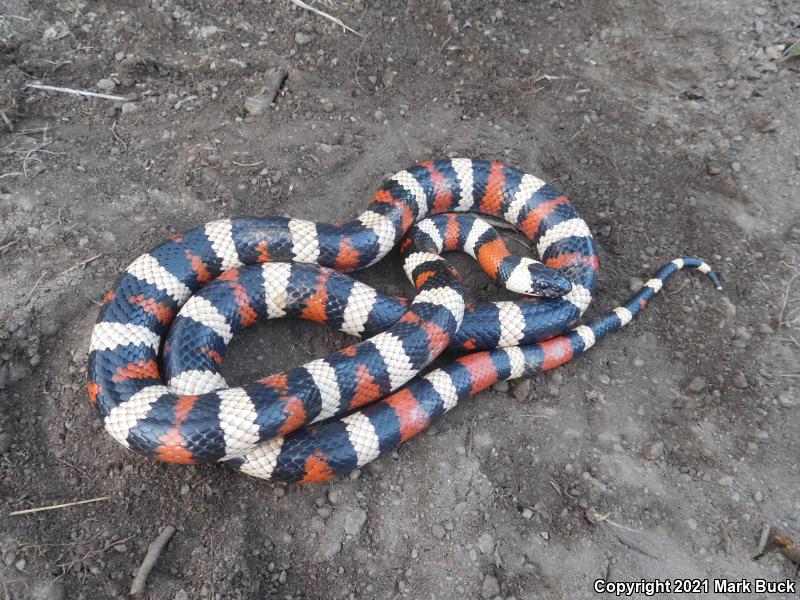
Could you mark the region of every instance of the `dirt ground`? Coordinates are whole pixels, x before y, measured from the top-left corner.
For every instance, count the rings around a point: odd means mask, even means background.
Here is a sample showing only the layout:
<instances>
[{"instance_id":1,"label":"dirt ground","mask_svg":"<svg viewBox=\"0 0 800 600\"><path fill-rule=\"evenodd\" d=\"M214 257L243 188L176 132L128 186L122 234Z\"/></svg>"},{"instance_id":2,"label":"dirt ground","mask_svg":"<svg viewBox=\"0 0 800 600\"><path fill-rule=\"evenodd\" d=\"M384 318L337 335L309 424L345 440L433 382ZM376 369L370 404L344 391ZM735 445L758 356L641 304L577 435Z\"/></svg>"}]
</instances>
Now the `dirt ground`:
<instances>
[{"instance_id":1,"label":"dirt ground","mask_svg":"<svg viewBox=\"0 0 800 600\"><path fill-rule=\"evenodd\" d=\"M0 5L1 108L9 121L0 134L0 599L124 598L148 545L166 524L178 529L147 582L148 599L226 598L339 599L589 598L596 578L620 581L660 578L795 578L796 566L777 552L753 561L764 521L800 536L800 369L800 256L800 60L775 61L781 45L800 37L800 8L794 0L629 0L316 2L365 36L350 33L284 0L158 0L121 2L4 0ZM498 159L536 174L570 195L596 234L602 257L599 291L590 315L612 308L663 262L688 253L706 257L725 277L722 295L697 275L678 275L641 319L569 365L520 386L501 386L466 403L408 445L342 480L317 486L277 485L247 478L223 468L164 465L128 453L104 433L87 400L85 377L88 343L100 299L126 265L169 235L222 216L279 214L338 222L358 215L385 176L421 160L448 156ZM237 338L225 365L228 381L241 383L343 346L345 337L304 322L261 324ZM385 291L408 291L394 257L357 276ZM273 107L246 113L245 98L264 94L276 67L289 75ZM126 96L126 103L20 88L32 81ZM489 299L497 294L467 261L455 260L467 273L472 296ZM108 501L15 517L10 511L104 496ZM587 521L587 509L608 520Z\"/></svg>"}]
</instances>

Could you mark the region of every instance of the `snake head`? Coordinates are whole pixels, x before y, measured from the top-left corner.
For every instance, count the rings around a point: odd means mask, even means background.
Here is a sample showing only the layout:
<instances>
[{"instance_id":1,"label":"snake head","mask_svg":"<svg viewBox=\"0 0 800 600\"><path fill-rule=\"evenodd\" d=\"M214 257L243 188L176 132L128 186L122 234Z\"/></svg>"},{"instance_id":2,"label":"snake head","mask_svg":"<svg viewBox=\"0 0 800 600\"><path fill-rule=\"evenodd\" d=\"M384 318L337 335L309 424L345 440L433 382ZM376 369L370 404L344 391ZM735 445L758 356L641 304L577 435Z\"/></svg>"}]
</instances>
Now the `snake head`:
<instances>
[{"instance_id":1,"label":"snake head","mask_svg":"<svg viewBox=\"0 0 800 600\"><path fill-rule=\"evenodd\" d=\"M571 291L573 284L559 271L526 257L516 257L518 263L511 272L506 282L506 288L514 292L532 296L555 298L563 296Z\"/></svg>"}]
</instances>

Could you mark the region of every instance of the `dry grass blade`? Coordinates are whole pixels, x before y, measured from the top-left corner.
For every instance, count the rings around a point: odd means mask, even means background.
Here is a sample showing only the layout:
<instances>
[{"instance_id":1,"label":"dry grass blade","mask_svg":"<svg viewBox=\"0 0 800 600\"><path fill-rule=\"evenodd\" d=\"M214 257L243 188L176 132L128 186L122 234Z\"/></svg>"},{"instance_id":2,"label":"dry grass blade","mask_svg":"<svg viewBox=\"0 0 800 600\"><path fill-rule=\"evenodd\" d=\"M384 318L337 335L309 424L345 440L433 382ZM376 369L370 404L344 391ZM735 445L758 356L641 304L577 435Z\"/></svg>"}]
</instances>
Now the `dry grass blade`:
<instances>
[{"instance_id":1,"label":"dry grass blade","mask_svg":"<svg viewBox=\"0 0 800 600\"><path fill-rule=\"evenodd\" d=\"M324 18L329 20L347 30L363 38L364 35L348 26L340 19L309 5L301 0L289 0L294 4L299 7L310 11Z\"/></svg>"},{"instance_id":2,"label":"dry grass blade","mask_svg":"<svg viewBox=\"0 0 800 600\"><path fill-rule=\"evenodd\" d=\"M26 87L30 88L82 96L100 98L114 101L125 102L128 100L124 97L88 91L62 87L33 83L28 83Z\"/></svg>"},{"instance_id":3,"label":"dry grass blade","mask_svg":"<svg viewBox=\"0 0 800 600\"><path fill-rule=\"evenodd\" d=\"M800 57L800 39L783 50L780 56L781 61L787 60L794 57Z\"/></svg>"},{"instance_id":4,"label":"dry grass blade","mask_svg":"<svg viewBox=\"0 0 800 600\"><path fill-rule=\"evenodd\" d=\"M64 508L79 505L91 503L108 500L112 497L109 496L105 496L96 498L48 506L10 512L8 516L20 515L52 510Z\"/></svg>"}]
</instances>

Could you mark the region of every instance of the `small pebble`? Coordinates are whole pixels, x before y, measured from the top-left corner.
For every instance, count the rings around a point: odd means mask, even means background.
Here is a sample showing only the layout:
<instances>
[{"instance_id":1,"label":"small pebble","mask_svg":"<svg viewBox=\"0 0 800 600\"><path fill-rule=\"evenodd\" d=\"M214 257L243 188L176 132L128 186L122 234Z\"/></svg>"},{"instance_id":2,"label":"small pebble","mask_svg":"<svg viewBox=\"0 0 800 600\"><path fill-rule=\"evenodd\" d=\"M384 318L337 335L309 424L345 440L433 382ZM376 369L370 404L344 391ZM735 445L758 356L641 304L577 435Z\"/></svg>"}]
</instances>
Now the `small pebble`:
<instances>
[{"instance_id":1,"label":"small pebble","mask_svg":"<svg viewBox=\"0 0 800 600\"><path fill-rule=\"evenodd\" d=\"M482 554L488 554L492 552L495 544L493 536L487 532L481 535L478 539L478 547Z\"/></svg>"},{"instance_id":2,"label":"small pebble","mask_svg":"<svg viewBox=\"0 0 800 600\"><path fill-rule=\"evenodd\" d=\"M540 532L540 536L545 540L549 540L550 538L549 532L545 531L541 531L543 532Z\"/></svg>"},{"instance_id":3,"label":"small pebble","mask_svg":"<svg viewBox=\"0 0 800 600\"><path fill-rule=\"evenodd\" d=\"M313 40L312 36L306 33L302 32L297 32L295 35L295 43L299 45L299 46L303 46L308 44Z\"/></svg>"},{"instance_id":4,"label":"small pebble","mask_svg":"<svg viewBox=\"0 0 800 600\"><path fill-rule=\"evenodd\" d=\"M740 389L745 389L749 387L749 383L747 379L744 374L740 372L733 377L733 382L734 386Z\"/></svg>"},{"instance_id":5,"label":"small pebble","mask_svg":"<svg viewBox=\"0 0 800 600\"><path fill-rule=\"evenodd\" d=\"M390 69L384 70L381 80L384 86L389 87L393 84L396 73Z\"/></svg>"},{"instance_id":6,"label":"small pebble","mask_svg":"<svg viewBox=\"0 0 800 600\"><path fill-rule=\"evenodd\" d=\"M767 335L773 334L774 332L773 328L767 323L760 323L758 327L758 329L759 333Z\"/></svg>"},{"instance_id":7,"label":"small pebble","mask_svg":"<svg viewBox=\"0 0 800 600\"><path fill-rule=\"evenodd\" d=\"M331 543L326 547L324 552L324 556L329 559L334 557L340 552L342 548L342 544L337 541Z\"/></svg>"},{"instance_id":8,"label":"small pebble","mask_svg":"<svg viewBox=\"0 0 800 600\"><path fill-rule=\"evenodd\" d=\"M689 529L695 531L698 529L698 525L697 521L693 518L687 518L686 523Z\"/></svg>"},{"instance_id":9,"label":"small pebble","mask_svg":"<svg viewBox=\"0 0 800 600\"><path fill-rule=\"evenodd\" d=\"M514 398L521 401L525 401L529 397L532 385L531 380L526 378L527 379L521 379L515 382L512 389L512 394Z\"/></svg>"},{"instance_id":10,"label":"small pebble","mask_svg":"<svg viewBox=\"0 0 800 600\"><path fill-rule=\"evenodd\" d=\"M522 511L522 515L526 520L530 520L533 517L534 513L532 509L525 507Z\"/></svg>"},{"instance_id":11,"label":"small pebble","mask_svg":"<svg viewBox=\"0 0 800 600\"><path fill-rule=\"evenodd\" d=\"M96 86L99 89L104 92L109 92L113 91L116 87L116 83L111 79L107 78L104 78L97 81Z\"/></svg>"},{"instance_id":12,"label":"small pebble","mask_svg":"<svg viewBox=\"0 0 800 600\"><path fill-rule=\"evenodd\" d=\"M664 451L664 445L662 441L657 441L647 445L644 449L643 452L644 457L648 460L655 460L659 458L663 455Z\"/></svg>"},{"instance_id":13,"label":"small pebble","mask_svg":"<svg viewBox=\"0 0 800 600\"><path fill-rule=\"evenodd\" d=\"M486 575L481 588L481 598L488 599L494 598L500 594L500 586L496 577L492 575Z\"/></svg>"},{"instance_id":14,"label":"small pebble","mask_svg":"<svg viewBox=\"0 0 800 600\"><path fill-rule=\"evenodd\" d=\"M360 508L356 508L348 512L345 518L344 526L344 530L347 535L355 536L358 535L367 519L367 512Z\"/></svg>"},{"instance_id":15,"label":"small pebble","mask_svg":"<svg viewBox=\"0 0 800 600\"><path fill-rule=\"evenodd\" d=\"M441 540L445 537L445 529L439 524L434 524L431 531L434 537Z\"/></svg>"},{"instance_id":16,"label":"small pebble","mask_svg":"<svg viewBox=\"0 0 800 600\"><path fill-rule=\"evenodd\" d=\"M493 387L494 390L501 393L507 393L509 390L509 382L505 380L501 380L496 383Z\"/></svg>"},{"instance_id":17,"label":"small pebble","mask_svg":"<svg viewBox=\"0 0 800 600\"><path fill-rule=\"evenodd\" d=\"M270 103L266 96L250 96L245 99L244 106L244 111L251 115L261 115L269 108Z\"/></svg>"},{"instance_id":18,"label":"small pebble","mask_svg":"<svg viewBox=\"0 0 800 600\"><path fill-rule=\"evenodd\" d=\"M189 600L189 596L187 592L183 589L180 589L174 596L174 600Z\"/></svg>"},{"instance_id":19,"label":"small pebble","mask_svg":"<svg viewBox=\"0 0 800 600\"><path fill-rule=\"evenodd\" d=\"M702 392L706 385L706 382L704 378L699 376L695 376L691 381L688 386L688 390L694 393Z\"/></svg>"},{"instance_id":20,"label":"small pebble","mask_svg":"<svg viewBox=\"0 0 800 600\"><path fill-rule=\"evenodd\" d=\"M754 497L755 501L760 503L761 502L763 501L763 495L760 491L756 491L754 495Z\"/></svg>"},{"instance_id":21,"label":"small pebble","mask_svg":"<svg viewBox=\"0 0 800 600\"><path fill-rule=\"evenodd\" d=\"M15 563L15 567L18 571L22 572L25 568L27 564L25 559L20 559Z\"/></svg>"},{"instance_id":22,"label":"small pebble","mask_svg":"<svg viewBox=\"0 0 800 600\"><path fill-rule=\"evenodd\" d=\"M4 454L9 451L13 441L11 434L7 432L2 432L4 433L0 433L0 454Z\"/></svg>"},{"instance_id":23,"label":"small pebble","mask_svg":"<svg viewBox=\"0 0 800 600\"><path fill-rule=\"evenodd\" d=\"M127 103L123 103L121 109L122 113L130 113L135 112L139 110L139 106L136 103L132 102L125 102Z\"/></svg>"}]
</instances>

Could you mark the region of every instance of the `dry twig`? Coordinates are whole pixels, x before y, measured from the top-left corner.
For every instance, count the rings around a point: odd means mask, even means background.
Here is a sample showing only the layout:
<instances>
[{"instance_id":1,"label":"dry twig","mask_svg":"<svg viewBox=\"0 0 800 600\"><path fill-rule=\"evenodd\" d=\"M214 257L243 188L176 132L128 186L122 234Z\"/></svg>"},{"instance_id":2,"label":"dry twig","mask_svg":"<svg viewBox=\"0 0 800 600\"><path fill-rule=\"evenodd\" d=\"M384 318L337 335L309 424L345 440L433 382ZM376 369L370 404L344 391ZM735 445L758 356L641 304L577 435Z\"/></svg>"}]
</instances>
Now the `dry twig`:
<instances>
[{"instance_id":1,"label":"dry twig","mask_svg":"<svg viewBox=\"0 0 800 600\"><path fill-rule=\"evenodd\" d=\"M146 580L163 550L176 530L174 526L166 526L158 536L149 546L146 555L135 576L130 589L130 595L135 596L143 594L145 587Z\"/></svg>"},{"instance_id":2,"label":"dry twig","mask_svg":"<svg viewBox=\"0 0 800 600\"><path fill-rule=\"evenodd\" d=\"M15 244L19 242L21 238L16 238L7 243L2 246L0 246L0 252L1 252Z\"/></svg>"},{"instance_id":3,"label":"dry twig","mask_svg":"<svg viewBox=\"0 0 800 600\"><path fill-rule=\"evenodd\" d=\"M85 266L91 262L97 259L104 254L100 253L81 262L59 273L56 277L59 277L72 271Z\"/></svg>"},{"instance_id":4,"label":"dry twig","mask_svg":"<svg viewBox=\"0 0 800 600\"><path fill-rule=\"evenodd\" d=\"M39 283L40 283L44 276L44 273L41 273L28 295L24 303L25 304L27 304L30 300L38 287Z\"/></svg>"},{"instance_id":5,"label":"dry twig","mask_svg":"<svg viewBox=\"0 0 800 600\"><path fill-rule=\"evenodd\" d=\"M285 68L278 67L272 71L270 81L267 89L264 95L268 99L269 103L275 103L277 97L284 82L288 76L288 72Z\"/></svg>"}]
</instances>

